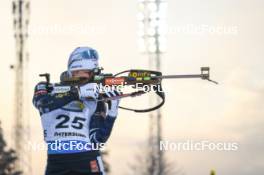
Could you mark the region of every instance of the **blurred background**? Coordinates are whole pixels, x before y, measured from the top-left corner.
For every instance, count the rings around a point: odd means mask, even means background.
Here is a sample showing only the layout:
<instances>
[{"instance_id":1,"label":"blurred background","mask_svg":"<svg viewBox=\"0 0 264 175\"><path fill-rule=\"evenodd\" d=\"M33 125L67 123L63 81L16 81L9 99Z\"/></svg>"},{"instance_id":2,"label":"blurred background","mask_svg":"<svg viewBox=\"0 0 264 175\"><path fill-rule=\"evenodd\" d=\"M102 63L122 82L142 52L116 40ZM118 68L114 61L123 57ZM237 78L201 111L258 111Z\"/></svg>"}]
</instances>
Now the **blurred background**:
<instances>
[{"instance_id":1,"label":"blurred background","mask_svg":"<svg viewBox=\"0 0 264 175\"><path fill-rule=\"evenodd\" d=\"M238 149L234 151L177 151L173 150L163 151L165 159L169 161L172 169L176 171L170 174L201 175L210 174L210 170L214 169L217 174L258 175L264 172L264 115L264 68L264 33L264 2L260 0L211 0L166 0L164 22L160 27L164 27L164 46L160 58L160 70L165 74L186 74L199 73L201 66L210 66L213 79L217 80L221 84L215 85L204 81L192 79L184 80L164 80L163 84L166 95L166 102L161 110L162 118L160 124L162 128L162 140L173 142L198 141L207 140L211 142L238 142ZM143 1L131 0L110 0L106 1L78 0L44 0L30 0L30 13L24 15L24 20L29 18L28 35L25 43L27 53L25 57L26 63L23 88L17 87L16 80L17 51L18 45L17 40L14 36L18 29L14 27L14 19L18 19L18 12L12 13L12 1L0 1L0 43L1 53L0 76L1 84L0 97L0 118L3 135L8 148L16 148L17 114L17 97L21 91L15 89L23 89L23 123L28 123L26 130L20 133L24 143L31 142L44 143L39 114L31 102L35 84L42 80L38 75L46 72L51 73L51 82L58 82L60 73L66 69L69 55L72 50L79 46L90 46L98 50L100 57L100 63L106 72L116 73L124 70L133 68L148 69L150 58L148 54L142 52L140 21L142 17L141 8ZM150 116L144 112L140 114L121 110L107 145L108 154L106 158L111 170L110 174L118 175L135 174L133 166L139 162L137 156L146 157L148 152L145 148L149 138ZM39 175L44 173L46 162L46 151L41 151L28 150L23 153L29 160L27 165L31 169L29 174ZM125 99L122 104L143 108L148 105L148 99Z\"/></svg>"}]
</instances>

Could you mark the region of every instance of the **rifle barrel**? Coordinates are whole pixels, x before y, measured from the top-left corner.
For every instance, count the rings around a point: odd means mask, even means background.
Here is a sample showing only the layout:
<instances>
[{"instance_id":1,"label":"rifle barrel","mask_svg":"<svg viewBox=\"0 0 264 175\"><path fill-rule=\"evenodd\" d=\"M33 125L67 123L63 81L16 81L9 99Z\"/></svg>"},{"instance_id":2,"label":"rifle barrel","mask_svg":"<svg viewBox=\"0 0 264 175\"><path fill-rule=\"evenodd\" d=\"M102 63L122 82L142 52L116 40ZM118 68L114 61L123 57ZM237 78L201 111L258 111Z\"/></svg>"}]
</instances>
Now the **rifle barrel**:
<instances>
[{"instance_id":1,"label":"rifle barrel","mask_svg":"<svg viewBox=\"0 0 264 175\"><path fill-rule=\"evenodd\" d=\"M167 75L157 76L157 78L166 79L172 79L187 78L201 78L204 76L200 74L191 74L189 75Z\"/></svg>"},{"instance_id":2,"label":"rifle barrel","mask_svg":"<svg viewBox=\"0 0 264 175\"><path fill-rule=\"evenodd\" d=\"M191 74L187 75L167 75L157 76L157 78L164 79L174 79L189 78L200 78L206 80L207 80L213 83L218 84L218 82L214 81L209 78L209 74Z\"/></svg>"}]
</instances>

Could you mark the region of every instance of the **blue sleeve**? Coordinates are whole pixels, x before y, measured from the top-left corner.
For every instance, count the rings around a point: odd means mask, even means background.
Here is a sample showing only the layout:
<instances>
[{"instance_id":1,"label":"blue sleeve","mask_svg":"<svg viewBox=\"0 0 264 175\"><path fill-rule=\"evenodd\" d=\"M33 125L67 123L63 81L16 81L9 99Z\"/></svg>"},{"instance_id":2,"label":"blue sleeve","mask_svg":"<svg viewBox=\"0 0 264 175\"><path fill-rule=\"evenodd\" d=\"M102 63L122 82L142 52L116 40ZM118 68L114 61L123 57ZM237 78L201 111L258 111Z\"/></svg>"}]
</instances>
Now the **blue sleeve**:
<instances>
[{"instance_id":1,"label":"blue sleeve","mask_svg":"<svg viewBox=\"0 0 264 175\"><path fill-rule=\"evenodd\" d=\"M95 113L92 117L90 123L90 134L89 132L91 142L94 143L105 143L108 139L110 137L113 126L116 118L114 117L108 116L104 116L105 114L105 107L104 102L98 102L97 108Z\"/></svg>"},{"instance_id":2,"label":"blue sleeve","mask_svg":"<svg viewBox=\"0 0 264 175\"><path fill-rule=\"evenodd\" d=\"M34 92L33 100L32 100L35 107L39 110L40 114L46 113L56 109L60 108L65 105L74 100L78 100L79 99L77 91L70 91L65 93L53 94L49 93L47 89L46 84L45 82L41 82L36 85Z\"/></svg>"}]
</instances>

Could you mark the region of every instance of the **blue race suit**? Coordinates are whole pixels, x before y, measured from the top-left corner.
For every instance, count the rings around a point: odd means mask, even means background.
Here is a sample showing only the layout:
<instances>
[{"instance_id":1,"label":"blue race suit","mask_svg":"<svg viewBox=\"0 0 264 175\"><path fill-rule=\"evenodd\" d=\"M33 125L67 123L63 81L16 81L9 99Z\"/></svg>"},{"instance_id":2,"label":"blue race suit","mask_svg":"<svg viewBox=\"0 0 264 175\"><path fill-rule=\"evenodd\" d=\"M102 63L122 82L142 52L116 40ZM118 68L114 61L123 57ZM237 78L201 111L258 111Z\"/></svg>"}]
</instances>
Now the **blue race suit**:
<instances>
[{"instance_id":1,"label":"blue race suit","mask_svg":"<svg viewBox=\"0 0 264 175\"><path fill-rule=\"evenodd\" d=\"M116 118L116 116L106 116L105 102L88 101L84 99L80 99L76 88L74 88L69 91L61 93L54 93L48 91L47 86L45 82L41 82L36 85L33 100L33 104L39 111L41 118L42 126L44 133L44 139L47 144L48 150L48 158L46 170L46 175L76 175L80 174L87 175L104 175L103 165L99 150L100 144L105 143L109 137Z\"/></svg>"}]
</instances>

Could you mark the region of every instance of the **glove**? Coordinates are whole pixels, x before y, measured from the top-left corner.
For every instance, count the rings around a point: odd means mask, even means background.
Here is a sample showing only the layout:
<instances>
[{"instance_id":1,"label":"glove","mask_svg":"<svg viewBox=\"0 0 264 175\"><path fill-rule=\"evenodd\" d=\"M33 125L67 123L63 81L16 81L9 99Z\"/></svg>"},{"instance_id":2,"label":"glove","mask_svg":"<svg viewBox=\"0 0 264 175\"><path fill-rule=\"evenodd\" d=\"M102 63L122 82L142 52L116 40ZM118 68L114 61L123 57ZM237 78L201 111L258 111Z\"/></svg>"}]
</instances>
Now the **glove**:
<instances>
[{"instance_id":1,"label":"glove","mask_svg":"<svg viewBox=\"0 0 264 175\"><path fill-rule=\"evenodd\" d=\"M39 82L35 87L34 92L34 96L36 96L46 94L53 90L53 86L52 84L48 84L48 86L46 82Z\"/></svg>"},{"instance_id":2,"label":"glove","mask_svg":"<svg viewBox=\"0 0 264 175\"><path fill-rule=\"evenodd\" d=\"M112 99L114 100L110 100L108 104L108 110L107 115L108 115L115 118L118 114L118 110L120 99ZM115 90L114 91L110 91L105 93L106 97L110 97L110 98L118 96L120 96L122 93Z\"/></svg>"},{"instance_id":3,"label":"glove","mask_svg":"<svg viewBox=\"0 0 264 175\"><path fill-rule=\"evenodd\" d=\"M99 94L99 88L97 84L95 83L88 83L84 85L79 87L79 97L82 98L90 98L94 100L96 100L98 98Z\"/></svg>"}]
</instances>

